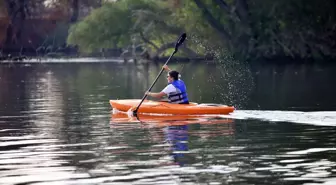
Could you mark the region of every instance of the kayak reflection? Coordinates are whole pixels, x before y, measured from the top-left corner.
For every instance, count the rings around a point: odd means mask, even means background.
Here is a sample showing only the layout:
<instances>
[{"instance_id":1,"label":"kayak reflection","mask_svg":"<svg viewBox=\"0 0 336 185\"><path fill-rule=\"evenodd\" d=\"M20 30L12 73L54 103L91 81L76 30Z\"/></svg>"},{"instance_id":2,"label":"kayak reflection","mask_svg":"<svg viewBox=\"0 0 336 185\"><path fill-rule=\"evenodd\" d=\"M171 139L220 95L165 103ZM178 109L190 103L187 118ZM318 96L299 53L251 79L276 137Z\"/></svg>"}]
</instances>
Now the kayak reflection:
<instances>
[{"instance_id":1,"label":"kayak reflection","mask_svg":"<svg viewBox=\"0 0 336 185\"><path fill-rule=\"evenodd\" d=\"M196 124L194 123L205 124L214 124L233 123L233 119L223 118L217 115L157 115L143 114L136 116L138 117L133 116L129 116L125 113L121 112L116 112L118 113L112 113L110 122L112 127L119 123L132 123L137 122L145 124L141 126L158 127L160 127L177 125Z\"/></svg>"},{"instance_id":2,"label":"kayak reflection","mask_svg":"<svg viewBox=\"0 0 336 185\"><path fill-rule=\"evenodd\" d=\"M124 113L115 113L111 115L110 127L125 130L125 129L130 130L142 128L146 128L148 129L155 128L159 128L163 130L164 135L162 139L164 138L166 144L168 144L170 156L172 157L174 163L180 166L184 166L191 160L192 156L188 151L189 149L189 145L188 141L191 136L194 136L204 138L214 137L226 135L230 135L234 134L233 121L232 119L222 118L218 116L214 115L202 115L198 116L192 115L173 115L169 116L165 115L140 115L137 117L130 117ZM222 127L217 131L215 130L212 132L202 132L194 128L198 125L203 126L213 125L217 126L217 125ZM223 131L222 124L228 125Z\"/></svg>"}]
</instances>

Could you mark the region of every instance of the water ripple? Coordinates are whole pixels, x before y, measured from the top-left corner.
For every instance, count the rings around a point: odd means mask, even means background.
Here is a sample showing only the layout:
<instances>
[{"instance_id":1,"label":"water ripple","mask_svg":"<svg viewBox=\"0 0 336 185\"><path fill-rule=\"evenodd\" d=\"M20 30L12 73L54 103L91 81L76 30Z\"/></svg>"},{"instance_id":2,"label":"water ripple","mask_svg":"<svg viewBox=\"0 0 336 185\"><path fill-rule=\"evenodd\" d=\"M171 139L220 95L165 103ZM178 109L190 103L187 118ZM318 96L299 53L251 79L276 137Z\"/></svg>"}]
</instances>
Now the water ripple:
<instances>
[{"instance_id":1,"label":"water ripple","mask_svg":"<svg viewBox=\"0 0 336 185\"><path fill-rule=\"evenodd\" d=\"M6 91L0 91L0 101L4 105L0 112L0 184L28 184L41 185L64 184L216 184L246 185L255 184L261 185L278 184L286 185L299 184L334 184L336 171L335 147L336 141L336 130L331 127L336 125L336 112L263 111L251 110L238 110L232 114L214 119L162 120L150 120L143 122L127 119L121 122L113 122L108 98L137 97L149 85L142 83L143 76L152 76L138 71L138 66L128 69L123 65L111 66L99 65L94 67L90 64L69 66L55 65L51 67L47 65L36 65L32 63L28 69L14 68L10 72L0 74L6 81L0 81ZM141 81L132 82L133 76L123 74L136 74L140 76Z\"/></svg>"}]
</instances>

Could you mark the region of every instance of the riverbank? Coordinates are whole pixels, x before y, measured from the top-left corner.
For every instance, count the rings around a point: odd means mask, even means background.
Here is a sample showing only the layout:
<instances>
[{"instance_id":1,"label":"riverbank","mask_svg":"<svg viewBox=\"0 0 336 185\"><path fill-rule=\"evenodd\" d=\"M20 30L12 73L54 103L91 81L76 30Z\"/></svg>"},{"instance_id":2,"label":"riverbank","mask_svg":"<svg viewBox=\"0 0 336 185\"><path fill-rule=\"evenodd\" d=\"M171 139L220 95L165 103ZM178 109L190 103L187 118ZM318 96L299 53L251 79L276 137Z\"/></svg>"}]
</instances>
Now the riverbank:
<instances>
[{"instance_id":1,"label":"riverbank","mask_svg":"<svg viewBox=\"0 0 336 185\"><path fill-rule=\"evenodd\" d=\"M0 56L0 64L3 63L47 63L78 62L88 63L89 62L107 62L130 63L140 64L151 63L155 63L160 64L164 63L168 60L169 56L158 57L151 59L145 59L141 58L135 59L126 59L122 57L116 56L110 56L104 57L96 54L96 55L81 56L73 55L67 56L56 53L54 54L50 53L49 55L41 56L42 57L20 55L18 56L10 56L12 55L4 56ZM280 57L275 58L262 58L251 60L247 60L244 62L251 64L260 64L264 65L269 64L285 65L292 64L325 64L336 63L336 59L332 58L326 58L317 60L312 58L304 58ZM227 62L227 59L223 59L221 60L211 56L203 57L192 57L194 58L186 57L175 56L170 59L170 63L174 62L183 63L195 62L200 63L205 63ZM231 61L235 61L234 59Z\"/></svg>"},{"instance_id":2,"label":"riverbank","mask_svg":"<svg viewBox=\"0 0 336 185\"><path fill-rule=\"evenodd\" d=\"M139 64L148 63L162 63L166 62L169 57L157 57L151 60L145 59L139 58L141 59L126 59L122 57L116 57L118 56L110 57L104 57L97 55L90 55L81 57L75 56L70 56L54 55L53 57L49 57L52 55L48 55L41 57L19 56L13 56L10 55L6 56L0 56L0 63L38 63L61 62L83 62L87 63L88 62L110 62L131 63L135 63ZM193 57L195 58L181 57L175 56L170 59L170 62L182 62L186 63L191 62L202 62L206 61L209 62L214 61L214 57Z\"/></svg>"}]
</instances>

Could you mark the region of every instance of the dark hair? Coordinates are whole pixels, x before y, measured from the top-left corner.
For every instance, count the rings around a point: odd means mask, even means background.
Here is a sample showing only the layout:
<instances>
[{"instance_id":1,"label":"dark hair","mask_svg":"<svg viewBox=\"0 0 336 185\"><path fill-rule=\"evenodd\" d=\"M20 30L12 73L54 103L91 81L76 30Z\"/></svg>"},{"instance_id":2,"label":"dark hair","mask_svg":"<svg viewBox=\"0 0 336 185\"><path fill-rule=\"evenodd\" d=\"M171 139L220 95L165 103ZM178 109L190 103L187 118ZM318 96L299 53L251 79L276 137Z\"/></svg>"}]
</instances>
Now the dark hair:
<instances>
[{"instance_id":1,"label":"dark hair","mask_svg":"<svg viewBox=\"0 0 336 185\"><path fill-rule=\"evenodd\" d=\"M173 78L174 80L178 80L179 74L179 72L172 70L174 71L169 71L169 76Z\"/></svg>"}]
</instances>

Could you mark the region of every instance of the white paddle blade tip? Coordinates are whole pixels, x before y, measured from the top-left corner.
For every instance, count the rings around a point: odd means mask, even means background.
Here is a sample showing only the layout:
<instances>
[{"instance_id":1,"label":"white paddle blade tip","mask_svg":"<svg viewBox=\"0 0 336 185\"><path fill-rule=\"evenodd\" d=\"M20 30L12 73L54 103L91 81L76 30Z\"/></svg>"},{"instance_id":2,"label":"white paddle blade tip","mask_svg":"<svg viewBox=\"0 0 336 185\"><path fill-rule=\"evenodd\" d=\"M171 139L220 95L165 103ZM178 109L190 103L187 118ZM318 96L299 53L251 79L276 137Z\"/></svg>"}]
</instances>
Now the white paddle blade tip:
<instances>
[{"instance_id":1,"label":"white paddle blade tip","mask_svg":"<svg viewBox=\"0 0 336 185\"><path fill-rule=\"evenodd\" d=\"M133 108L130 108L127 112L128 117L133 117L134 111L133 113Z\"/></svg>"}]
</instances>

